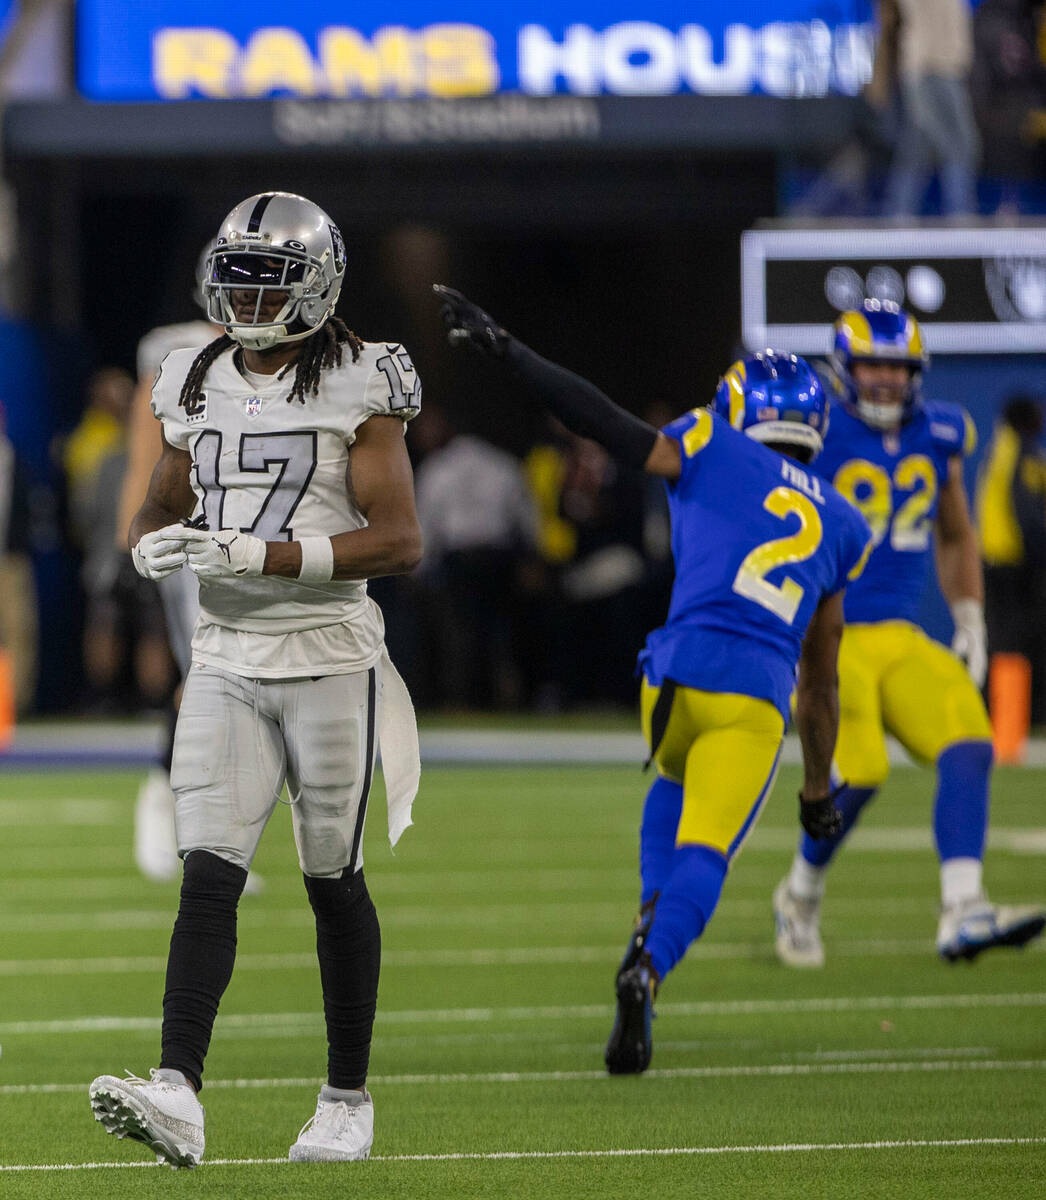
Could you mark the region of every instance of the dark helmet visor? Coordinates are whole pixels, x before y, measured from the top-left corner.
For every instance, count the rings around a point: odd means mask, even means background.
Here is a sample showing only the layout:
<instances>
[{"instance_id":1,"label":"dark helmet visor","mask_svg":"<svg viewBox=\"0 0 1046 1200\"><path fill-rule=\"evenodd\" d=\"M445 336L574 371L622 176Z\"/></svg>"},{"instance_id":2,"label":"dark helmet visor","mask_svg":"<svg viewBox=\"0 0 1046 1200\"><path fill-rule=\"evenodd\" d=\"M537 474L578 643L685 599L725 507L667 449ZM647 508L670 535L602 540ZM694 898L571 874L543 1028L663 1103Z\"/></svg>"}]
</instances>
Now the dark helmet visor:
<instances>
[{"instance_id":1,"label":"dark helmet visor","mask_svg":"<svg viewBox=\"0 0 1046 1200\"><path fill-rule=\"evenodd\" d=\"M280 256L270 256L259 253L229 253L216 255L213 268L212 282L228 286L256 287L261 286L278 287L303 280L306 268L305 263Z\"/></svg>"}]
</instances>

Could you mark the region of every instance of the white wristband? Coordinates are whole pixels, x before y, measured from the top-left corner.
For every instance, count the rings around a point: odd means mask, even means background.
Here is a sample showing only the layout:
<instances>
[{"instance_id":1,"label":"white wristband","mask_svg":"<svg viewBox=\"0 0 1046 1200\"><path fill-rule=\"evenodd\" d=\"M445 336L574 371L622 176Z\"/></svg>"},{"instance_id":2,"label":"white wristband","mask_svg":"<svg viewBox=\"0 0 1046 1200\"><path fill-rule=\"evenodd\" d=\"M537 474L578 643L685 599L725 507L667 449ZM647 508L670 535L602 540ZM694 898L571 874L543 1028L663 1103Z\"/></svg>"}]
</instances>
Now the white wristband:
<instances>
[{"instance_id":1,"label":"white wristband","mask_svg":"<svg viewBox=\"0 0 1046 1200\"><path fill-rule=\"evenodd\" d=\"M971 597L966 597L956 600L950 607L951 614L956 625L982 626L985 620L983 603Z\"/></svg>"},{"instance_id":2,"label":"white wristband","mask_svg":"<svg viewBox=\"0 0 1046 1200\"><path fill-rule=\"evenodd\" d=\"M298 539L301 550L301 566L297 580L306 583L325 583L332 581L334 568L334 557L331 539L327 536L313 536Z\"/></svg>"}]
</instances>

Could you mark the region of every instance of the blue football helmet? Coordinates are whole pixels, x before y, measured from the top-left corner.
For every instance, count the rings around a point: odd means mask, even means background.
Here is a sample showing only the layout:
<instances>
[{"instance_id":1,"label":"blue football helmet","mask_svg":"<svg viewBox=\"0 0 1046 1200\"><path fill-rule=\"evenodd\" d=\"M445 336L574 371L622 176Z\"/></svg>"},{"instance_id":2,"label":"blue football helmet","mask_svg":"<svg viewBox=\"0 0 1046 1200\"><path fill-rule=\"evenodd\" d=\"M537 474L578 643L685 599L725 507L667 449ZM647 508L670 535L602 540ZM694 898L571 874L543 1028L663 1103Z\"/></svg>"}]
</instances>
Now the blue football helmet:
<instances>
[{"instance_id":1,"label":"blue football helmet","mask_svg":"<svg viewBox=\"0 0 1046 1200\"><path fill-rule=\"evenodd\" d=\"M789 455L809 463L820 452L828 425L829 399L819 377L804 359L768 350L735 362L721 378L713 403L714 412L756 441L786 448Z\"/></svg>"},{"instance_id":2,"label":"blue football helmet","mask_svg":"<svg viewBox=\"0 0 1046 1200\"><path fill-rule=\"evenodd\" d=\"M909 370L909 382L902 396L900 423L908 420L921 401L921 373L929 361L917 321L893 301L866 299L860 309L843 312L834 324L834 348L828 357L835 377L833 382L842 402L870 427L889 430L899 423L896 405L861 397L852 373L854 362L887 362L905 364Z\"/></svg>"}]
</instances>

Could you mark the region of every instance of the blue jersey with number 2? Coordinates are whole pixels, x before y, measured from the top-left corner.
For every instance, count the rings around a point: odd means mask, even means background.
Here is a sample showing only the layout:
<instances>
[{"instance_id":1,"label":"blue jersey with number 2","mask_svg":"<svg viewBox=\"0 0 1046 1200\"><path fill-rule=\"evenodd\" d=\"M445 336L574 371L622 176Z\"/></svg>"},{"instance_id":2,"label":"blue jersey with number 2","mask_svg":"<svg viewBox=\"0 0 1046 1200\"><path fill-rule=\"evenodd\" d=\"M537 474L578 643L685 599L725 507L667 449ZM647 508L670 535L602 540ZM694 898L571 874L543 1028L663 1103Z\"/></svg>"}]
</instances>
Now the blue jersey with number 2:
<instances>
[{"instance_id":1,"label":"blue jersey with number 2","mask_svg":"<svg viewBox=\"0 0 1046 1200\"><path fill-rule=\"evenodd\" d=\"M745 436L706 409L696 409L668 425L662 432L681 444L681 475L668 486L676 576L667 623L650 634L639 661L648 681L658 686L666 678L696 689L748 695L769 700L787 718L803 636L821 598L841 590L860 570L871 535L863 516L813 472Z\"/></svg>"}]
</instances>

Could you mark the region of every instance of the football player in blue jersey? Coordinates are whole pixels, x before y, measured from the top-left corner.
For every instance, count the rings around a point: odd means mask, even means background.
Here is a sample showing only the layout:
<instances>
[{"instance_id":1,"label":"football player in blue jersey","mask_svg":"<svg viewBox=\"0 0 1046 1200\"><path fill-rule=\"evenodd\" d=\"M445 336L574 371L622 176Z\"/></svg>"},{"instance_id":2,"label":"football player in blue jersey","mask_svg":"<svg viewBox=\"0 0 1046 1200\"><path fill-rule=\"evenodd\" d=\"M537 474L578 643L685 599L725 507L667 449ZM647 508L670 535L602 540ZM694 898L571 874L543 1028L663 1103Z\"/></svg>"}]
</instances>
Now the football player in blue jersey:
<instances>
[{"instance_id":1,"label":"football player in blue jersey","mask_svg":"<svg viewBox=\"0 0 1046 1200\"><path fill-rule=\"evenodd\" d=\"M871 541L869 528L857 510L804 466L819 451L827 422L827 399L818 377L801 359L769 353L736 363L722 380L712 410L698 407L659 431L620 409L594 385L537 355L460 294L436 285L452 340L474 345L518 375L533 396L575 433L598 440L615 458L667 480L676 573L668 621L650 635L641 656L643 727L658 774L644 805L640 842L641 912L616 978L617 1014L604 1059L611 1074L642 1073L650 1063L653 994L713 917L729 866L772 789L793 689L804 763L799 819L811 840L831 835L837 824L830 774L837 719L836 663L846 582L859 572Z\"/></svg>"},{"instance_id":2,"label":"football player in blue jersey","mask_svg":"<svg viewBox=\"0 0 1046 1200\"><path fill-rule=\"evenodd\" d=\"M839 833L828 839L802 838L790 872L773 893L777 954L788 966L819 967L825 960L818 919L828 865L865 806L885 780L889 770L885 736L891 733L916 760L936 766L937 780L933 825L940 866L941 906L936 945L944 960L972 959L989 946L1022 945L1043 931L1046 913L1038 908L994 906L984 896L982 877L992 759L991 729L980 692L987 666L980 553L963 483L963 459L975 446L975 431L968 415L958 405L923 400L920 384L927 358L917 322L894 303L866 299L861 309L845 312L836 321L831 383L839 398L816 470L864 514L875 538L868 566L845 596L846 626L839 654L840 725L835 759L839 778L848 781L837 802L844 819ZM917 627L918 611L935 557L937 577L956 624L951 652Z\"/></svg>"}]
</instances>

